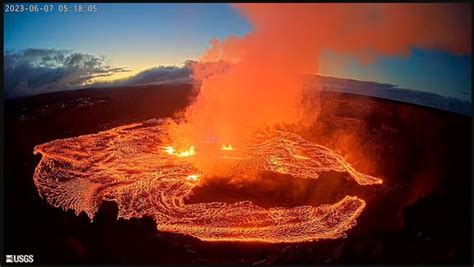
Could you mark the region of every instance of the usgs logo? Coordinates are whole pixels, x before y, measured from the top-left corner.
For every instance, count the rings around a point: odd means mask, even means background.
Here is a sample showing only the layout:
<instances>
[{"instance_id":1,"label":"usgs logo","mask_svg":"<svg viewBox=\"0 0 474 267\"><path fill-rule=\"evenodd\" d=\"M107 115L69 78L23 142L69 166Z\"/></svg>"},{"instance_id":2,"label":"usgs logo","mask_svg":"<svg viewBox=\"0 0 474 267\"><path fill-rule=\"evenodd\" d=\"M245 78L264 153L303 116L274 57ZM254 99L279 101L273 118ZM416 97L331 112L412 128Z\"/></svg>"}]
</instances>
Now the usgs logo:
<instances>
[{"instance_id":1,"label":"usgs logo","mask_svg":"<svg viewBox=\"0 0 474 267\"><path fill-rule=\"evenodd\" d=\"M34 261L34 256L32 255L6 255L6 263L33 263Z\"/></svg>"}]
</instances>

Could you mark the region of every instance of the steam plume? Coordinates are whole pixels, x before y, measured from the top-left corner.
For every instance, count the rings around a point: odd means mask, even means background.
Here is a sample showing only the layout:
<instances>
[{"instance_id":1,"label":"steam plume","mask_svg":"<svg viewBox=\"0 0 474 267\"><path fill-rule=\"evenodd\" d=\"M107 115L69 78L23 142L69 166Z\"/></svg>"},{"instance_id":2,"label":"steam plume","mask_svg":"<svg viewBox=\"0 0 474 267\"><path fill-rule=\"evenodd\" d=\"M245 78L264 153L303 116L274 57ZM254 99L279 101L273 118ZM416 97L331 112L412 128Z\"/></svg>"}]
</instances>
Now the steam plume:
<instances>
[{"instance_id":1,"label":"steam plume","mask_svg":"<svg viewBox=\"0 0 474 267\"><path fill-rule=\"evenodd\" d=\"M195 142L214 136L222 143L234 143L244 136L247 128L298 122L314 114L301 110L303 83L300 73L318 73L318 56L323 49L330 49L337 52L351 54L363 61L368 62L378 55L407 55L412 47L427 49L442 49L458 54L471 53L471 11L469 5L459 4L237 4L233 6L252 23L254 28L252 32L242 37L231 36L223 40L211 39L211 45L201 58L200 62L221 61L229 61L235 63L228 67L226 72L208 77L199 77L200 73L196 67L193 75L203 79L200 93L196 101L186 112L186 124L182 125L183 132Z\"/></svg>"}]
</instances>

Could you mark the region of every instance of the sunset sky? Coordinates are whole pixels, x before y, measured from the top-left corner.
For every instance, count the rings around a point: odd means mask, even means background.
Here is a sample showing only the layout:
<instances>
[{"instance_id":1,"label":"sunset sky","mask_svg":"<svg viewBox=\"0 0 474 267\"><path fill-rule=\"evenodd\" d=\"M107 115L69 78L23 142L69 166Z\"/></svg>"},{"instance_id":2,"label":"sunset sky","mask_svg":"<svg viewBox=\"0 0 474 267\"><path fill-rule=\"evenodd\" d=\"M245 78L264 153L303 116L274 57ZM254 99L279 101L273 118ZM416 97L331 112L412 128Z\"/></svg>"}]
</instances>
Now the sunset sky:
<instances>
[{"instance_id":1,"label":"sunset sky","mask_svg":"<svg viewBox=\"0 0 474 267\"><path fill-rule=\"evenodd\" d=\"M61 13L57 11L48 13L41 12L5 13L4 20L4 54L31 48L65 50L102 56L113 66L128 70L115 73L105 79L122 78L153 67L163 65L183 66L185 60L198 60L208 47L210 38L222 39L231 35L242 36L253 30L252 24L230 5L224 4L98 4L95 13ZM431 92L466 99L471 99L471 53L455 54L447 51L412 47L410 54L402 56L378 56L371 62L361 63L350 55L327 50L322 53L317 73L330 76L391 83L399 87Z\"/></svg>"}]
</instances>

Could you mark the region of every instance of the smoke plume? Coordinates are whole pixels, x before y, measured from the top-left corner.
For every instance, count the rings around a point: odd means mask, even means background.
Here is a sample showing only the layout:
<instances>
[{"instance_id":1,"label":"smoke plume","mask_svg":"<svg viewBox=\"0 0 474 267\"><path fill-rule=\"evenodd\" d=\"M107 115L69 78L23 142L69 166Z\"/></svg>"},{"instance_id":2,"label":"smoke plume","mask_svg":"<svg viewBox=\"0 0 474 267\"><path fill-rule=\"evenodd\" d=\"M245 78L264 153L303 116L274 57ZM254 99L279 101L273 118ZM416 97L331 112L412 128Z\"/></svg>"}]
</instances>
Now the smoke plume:
<instances>
[{"instance_id":1,"label":"smoke plume","mask_svg":"<svg viewBox=\"0 0 474 267\"><path fill-rule=\"evenodd\" d=\"M252 32L242 37L231 36L223 40L213 39L209 48L200 59L200 63L217 62L234 62L219 74L203 77L197 63L193 69L195 78L203 80L200 93L193 105L188 108L185 115L186 123L181 125L182 133L195 143L210 138L222 143L235 143L242 139L249 128L258 128L275 125L300 122L314 117L318 110L302 110L303 82L301 74L318 74L318 57L323 48L352 55L364 62L368 62L378 55L407 55L412 47L427 49L441 49L458 54L471 53L471 14L470 5L458 4L237 4L233 6L254 25Z\"/></svg>"}]
</instances>

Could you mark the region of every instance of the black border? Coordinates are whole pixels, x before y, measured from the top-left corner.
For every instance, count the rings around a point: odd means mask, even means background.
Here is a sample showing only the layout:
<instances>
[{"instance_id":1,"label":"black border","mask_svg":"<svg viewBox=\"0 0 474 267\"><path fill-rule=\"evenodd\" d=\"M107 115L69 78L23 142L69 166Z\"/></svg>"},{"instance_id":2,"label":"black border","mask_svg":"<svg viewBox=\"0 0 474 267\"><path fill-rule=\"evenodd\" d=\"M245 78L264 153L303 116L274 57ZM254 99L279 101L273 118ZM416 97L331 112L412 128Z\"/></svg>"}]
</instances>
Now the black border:
<instances>
[{"instance_id":1,"label":"black border","mask_svg":"<svg viewBox=\"0 0 474 267\"><path fill-rule=\"evenodd\" d=\"M0 243L0 266L61 266L63 264L54 265L30 264L6 264L4 261L5 257L4 242L4 234L6 230L4 223L4 209L6 200L4 192L5 188L4 184L5 180L4 165L5 154L4 149L5 140L4 135L5 130L4 119L4 101L3 86L1 86L0 121L0 177L1 181L0 188L0 226L0 234L1 238ZM52 3L56 4L65 3L105 3L109 4L120 3L131 3L135 4L146 3L224 3L217 1L198 2L192 1L146 1L142 0L133 2L129 1L76 1L66 0L49 2L45 1L23 0L21 1L8 1L2 5L3 11L5 4L11 3ZM473 118L471 114L471 200L471 248L474 248L474 220L472 205L474 202L474 178L474 172L472 168L474 164L474 157L472 157L472 153L474 150L474 131ZM463 3L470 4L471 13L472 15L472 2L455 0L449 1L393 1L386 0L376 2L379 3ZM296 3L375 3L376 1L300 1ZM428 266L452 266L454 265L427 265L423 264L417 265L391 265L387 264L383 265L368 265L353 264L349 265L330 265L335 267L340 266ZM294 3L296 2L282 1L261 1L260 3ZM471 255L471 264L461 264L456 266L474 266L474 252ZM99 266L103 267L114 266L121 266L119 265L93 265L66 265L69 266ZM158 265L138 265L122 265L125 266L160 266ZM229 3L245 3L250 1L233 1ZM474 97L471 93L471 108L472 110ZM2 19L1 21L2 27L4 22L4 12L2 12ZM320 266L318 265L293 265L296 266ZM2 35L2 47L4 50L3 33ZM4 73L2 73L1 80L4 81ZM174 265L177 266L195 266L193 265ZM273 265L276 266L294 266L292 265ZM2 65L4 65L4 59L2 56ZM472 46L472 35L471 37L471 48ZM471 30L472 28L472 20L471 22ZM4 31L4 26L1 30ZM471 86L472 88L472 79ZM472 58L471 63L472 66Z\"/></svg>"}]
</instances>

